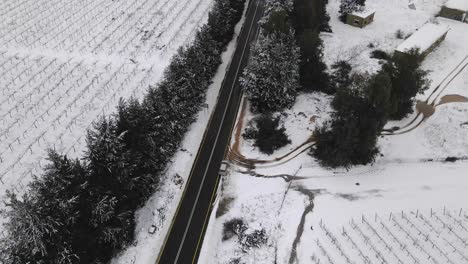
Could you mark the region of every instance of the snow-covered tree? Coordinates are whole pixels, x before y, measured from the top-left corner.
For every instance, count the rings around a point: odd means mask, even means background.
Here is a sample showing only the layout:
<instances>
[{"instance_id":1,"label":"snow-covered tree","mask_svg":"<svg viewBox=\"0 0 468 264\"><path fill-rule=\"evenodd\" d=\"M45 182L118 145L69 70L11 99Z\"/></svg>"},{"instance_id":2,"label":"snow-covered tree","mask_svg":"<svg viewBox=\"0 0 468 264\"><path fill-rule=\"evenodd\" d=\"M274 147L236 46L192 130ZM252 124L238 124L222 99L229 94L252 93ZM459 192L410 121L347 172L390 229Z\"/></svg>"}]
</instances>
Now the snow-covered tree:
<instances>
[{"instance_id":1,"label":"snow-covered tree","mask_svg":"<svg viewBox=\"0 0 468 264\"><path fill-rule=\"evenodd\" d=\"M341 0L339 12L340 16L339 17L342 22L346 22L347 15L355 11L361 10L364 8L365 4L365 0Z\"/></svg>"},{"instance_id":2,"label":"snow-covered tree","mask_svg":"<svg viewBox=\"0 0 468 264\"><path fill-rule=\"evenodd\" d=\"M297 90L299 87L299 62L300 60L299 49L296 45L293 32L291 30L288 34L269 35L263 38L255 45L251 59L248 66L245 69L241 80L241 84L247 95L251 103L252 109L256 112L264 112L279 111L285 108L290 108L295 100Z\"/></svg>"},{"instance_id":3,"label":"snow-covered tree","mask_svg":"<svg viewBox=\"0 0 468 264\"><path fill-rule=\"evenodd\" d=\"M177 150L190 123L194 121L197 113L203 105L207 89L221 62L221 52L230 40L235 26L242 14L245 0L215 0L213 10L210 14L208 23L198 31L192 44L179 50L169 65L159 86L150 88L142 103L135 100L120 103L117 113L98 122L88 133L86 154L79 160L71 160L64 156L51 151L49 155L51 164L47 166L42 176L33 181L24 197L18 198L12 193L7 201L7 210L3 213L7 219L6 228L8 237L0 242L0 262L7 264L70 264L107 263L116 252L132 241L135 227L134 213L154 191L158 183L158 179Z\"/></svg>"}]
</instances>

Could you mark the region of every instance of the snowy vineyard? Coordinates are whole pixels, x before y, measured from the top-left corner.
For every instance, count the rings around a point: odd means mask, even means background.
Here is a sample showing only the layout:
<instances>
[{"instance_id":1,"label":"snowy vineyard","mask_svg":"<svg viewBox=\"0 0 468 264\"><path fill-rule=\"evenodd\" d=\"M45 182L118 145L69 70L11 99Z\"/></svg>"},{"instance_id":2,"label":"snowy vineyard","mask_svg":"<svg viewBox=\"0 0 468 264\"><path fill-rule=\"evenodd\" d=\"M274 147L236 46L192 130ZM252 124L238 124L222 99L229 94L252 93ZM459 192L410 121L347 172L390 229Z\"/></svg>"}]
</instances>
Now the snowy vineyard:
<instances>
[{"instance_id":1,"label":"snowy vineyard","mask_svg":"<svg viewBox=\"0 0 468 264\"><path fill-rule=\"evenodd\" d=\"M86 129L101 115L113 112L119 99L133 96L140 98L149 85L154 85L162 75L163 68L168 64L171 55L182 45L188 44L193 38L199 25L203 23L211 6L211 0L144 0L122 1L100 0L5 0L0 3L0 154L0 194L3 195L6 189L15 189L20 192L34 174L39 174L45 162L46 148L52 148L72 156L77 156L85 142Z\"/></svg>"},{"instance_id":2,"label":"snowy vineyard","mask_svg":"<svg viewBox=\"0 0 468 264\"><path fill-rule=\"evenodd\" d=\"M385 216L377 215L362 216L358 219L352 219L349 223L338 230L328 227L324 221L320 220L314 230L315 235L313 248L312 263L364 263L368 264L375 263L402 263L437 264L448 263L455 264L468 263L468 218L463 211L447 211L445 209L437 212L432 211L423 213L418 211L409 213L405 212L394 213Z\"/></svg>"}]
</instances>

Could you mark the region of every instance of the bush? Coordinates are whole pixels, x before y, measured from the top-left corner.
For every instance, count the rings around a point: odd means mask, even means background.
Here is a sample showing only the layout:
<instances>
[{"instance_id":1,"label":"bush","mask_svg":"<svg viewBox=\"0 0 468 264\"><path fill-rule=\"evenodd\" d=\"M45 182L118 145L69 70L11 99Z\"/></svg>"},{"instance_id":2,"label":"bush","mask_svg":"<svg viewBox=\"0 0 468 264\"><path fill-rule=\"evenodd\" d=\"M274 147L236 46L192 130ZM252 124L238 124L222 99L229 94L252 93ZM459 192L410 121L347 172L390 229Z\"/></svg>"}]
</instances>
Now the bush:
<instances>
[{"instance_id":1,"label":"bush","mask_svg":"<svg viewBox=\"0 0 468 264\"><path fill-rule=\"evenodd\" d=\"M223 236L222 240L224 241L232 238L235 236L240 236L247 230L247 226L242 219L238 218L234 218L224 223L223 228Z\"/></svg>"},{"instance_id":2,"label":"bush","mask_svg":"<svg viewBox=\"0 0 468 264\"><path fill-rule=\"evenodd\" d=\"M107 263L115 253L130 243L134 236L135 218L134 213L149 197L158 186L160 177L179 146L191 122L193 122L205 99L205 93L221 61L221 52L232 37L235 24L240 20L244 4L243 0L216 0L213 9L209 14L208 23L200 29L190 47L180 49L173 58L157 88L150 88L142 103L135 100L121 101L115 114L96 123L88 133L86 154L79 160L72 160L53 151L49 152L50 165L46 167L41 178L33 180L24 196L18 199L14 193L8 193L7 205L8 209L4 213L8 221L5 225L8 236L0 242L0 260L5 264L32 263Z\"/></svg>"},{"instance_id":3,"label":"bush","mask_svg":"<svg viewBox=\"0 0 468 264\"><path fill-rule=\"evenodd\" d=\"M279 126L280 118L278 117L273 118L271 115L261 115L259 118L255 119L253 124L244 131L243 137L246 139L254 139L254 146L258 147L260 151L269 155L273 153L276 150L290 143L291 142L285 132L284 126L281 127Z\"/></svg>"},{"instance_id":4,"label":"bush","mask_svg":"<svg viewBox=\"0 0 468 264\"><path fill-rule=\"evenodd\" d=\"M375 50L371 52L371 56L369 57L382 60L387 60L391 59L391 56L384 51L382 50Z\"/></svg>"},{"instance_id":5,"label":"bush","mask_svg":"<svg viewBox=\"0 0 468 264\"><path fill-rule=\"evenodd\" d=\"M405 36L404 32L400 29L398 29L395 33L395 37L398 39L404 39L405 37Z\"/></svg>"},{"instance_id":6,"label":"bush","mask_svg":"<svg viewBox=\"0 0 468 264\"><path fill-rule=\"evenodd\" d=\"M351 74L352 68L350 64L346 61L341 61L334 63L331 68L332 68L331 80L333 84L335 90L346 89L350 87L352 83Z\"/></svg>"},{"instance_id":7,"label":"bush","mask_svg":"<svg viewBox=\"0 0 468 264\"><path fill-rule=\"evenodd\" d=\"M224 241L232 238L236 236L241 247L244 252L246 252L253 247L258 248L267 242L267 237L265 229L255 230L249 233L247 233L248 228L247 224L245 224L243 220L239 218L234 218L224 223L223 228L223 236L222 240Z\"/></svg>"},{"instance_id":8,"label":"bush","mask_svg":"<svg viewBox=\"0 0 468 264\"><path fill-rule=\"evenodd\" d=\"M235 259L231 259L228 263L229 264L243 264L245 263L240 261L242 261L241 258L233 258Z\"/></svg>"},{"instance_id":9,"label":"bush","mask_svg":"<svg viewBox=\"0 0 468 264\"><path fill-rule=\"evenodd\" d=\"M244 251L248 251L249 249L253 247L258 248L262 245L266 243L267 241L266 231L263 229L259 230L255 230L251 233L247 234L245 234L243 240L242 238L240 242L242 247Z\"/></svg>"}]
</instances>

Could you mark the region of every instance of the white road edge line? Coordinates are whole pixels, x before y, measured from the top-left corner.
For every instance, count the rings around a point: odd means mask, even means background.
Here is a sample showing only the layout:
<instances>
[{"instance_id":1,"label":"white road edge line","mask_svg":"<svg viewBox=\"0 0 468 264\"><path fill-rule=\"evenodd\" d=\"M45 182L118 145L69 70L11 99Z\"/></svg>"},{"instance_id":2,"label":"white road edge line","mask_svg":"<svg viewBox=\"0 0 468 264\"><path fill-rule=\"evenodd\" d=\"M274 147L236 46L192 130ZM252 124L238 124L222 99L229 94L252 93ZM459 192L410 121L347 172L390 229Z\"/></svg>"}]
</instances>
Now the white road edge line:
<instances>
[{"instance_id":1,"label":"white road edge line","mask_svg":"<svg viewBox=\"0 0 468 264\"><path fill-rule=\"evenodd\" d=\"M198 203L199 198L208 170L209 166L207 166L205 170L195 201L194 205L192 208L187 226L186 227L180 244L178 250L174 263L177 263L185 240L195 211L195 208ZM235 78L233 83L229 94L228 101L229 102L232 96L234 86L235 86L239 71L242 64L242 59L245 53L246 47L250 46L249 38L254 24L255 24L255 18L257 14L259 4L258 0L250 0L253 1L257 1L257 5L256 6L251 24L248 31L246 43L245 43L240 57L240 61L236 71ZM209 165L211 161L216 147L216 145L221 131L222 125L218 129L217 135L215 139L214 146L212 149L208 162ZM226 104L223 115L222 120L224 120L227 113L228 108L229 104Z\"/></svg>"}]
</instances>

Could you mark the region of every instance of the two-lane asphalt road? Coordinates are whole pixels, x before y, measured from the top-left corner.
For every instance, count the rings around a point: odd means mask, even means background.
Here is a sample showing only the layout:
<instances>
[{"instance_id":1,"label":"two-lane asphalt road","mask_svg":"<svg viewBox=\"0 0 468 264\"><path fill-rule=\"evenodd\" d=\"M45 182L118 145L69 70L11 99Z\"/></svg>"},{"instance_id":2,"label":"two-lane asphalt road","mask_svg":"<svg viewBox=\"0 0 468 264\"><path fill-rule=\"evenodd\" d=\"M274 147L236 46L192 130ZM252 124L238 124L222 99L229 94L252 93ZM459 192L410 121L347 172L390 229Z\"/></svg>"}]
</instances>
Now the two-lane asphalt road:
<instances>
[{"instance_id":1,"label":"two-lane asphalt road","mask_svg":"<svg viewBox=\"0 0 468 264\"><path fill-rule=\"evenodd\" d=\"M222 85L216 106L212 115L190 174L180 203L176 212L175 218L172 222L166 239L156 263L165 264L177 263L181 264L196 263L199 255L201 246L216 192L219 178L219 171L221 163L225 155L240 103L242 94L238 80L249 59L249 50L258 30L258 22L262 15L262 0L250 0L244 23L237 41L237 46Z\"/></svg>"}]
</instances>

